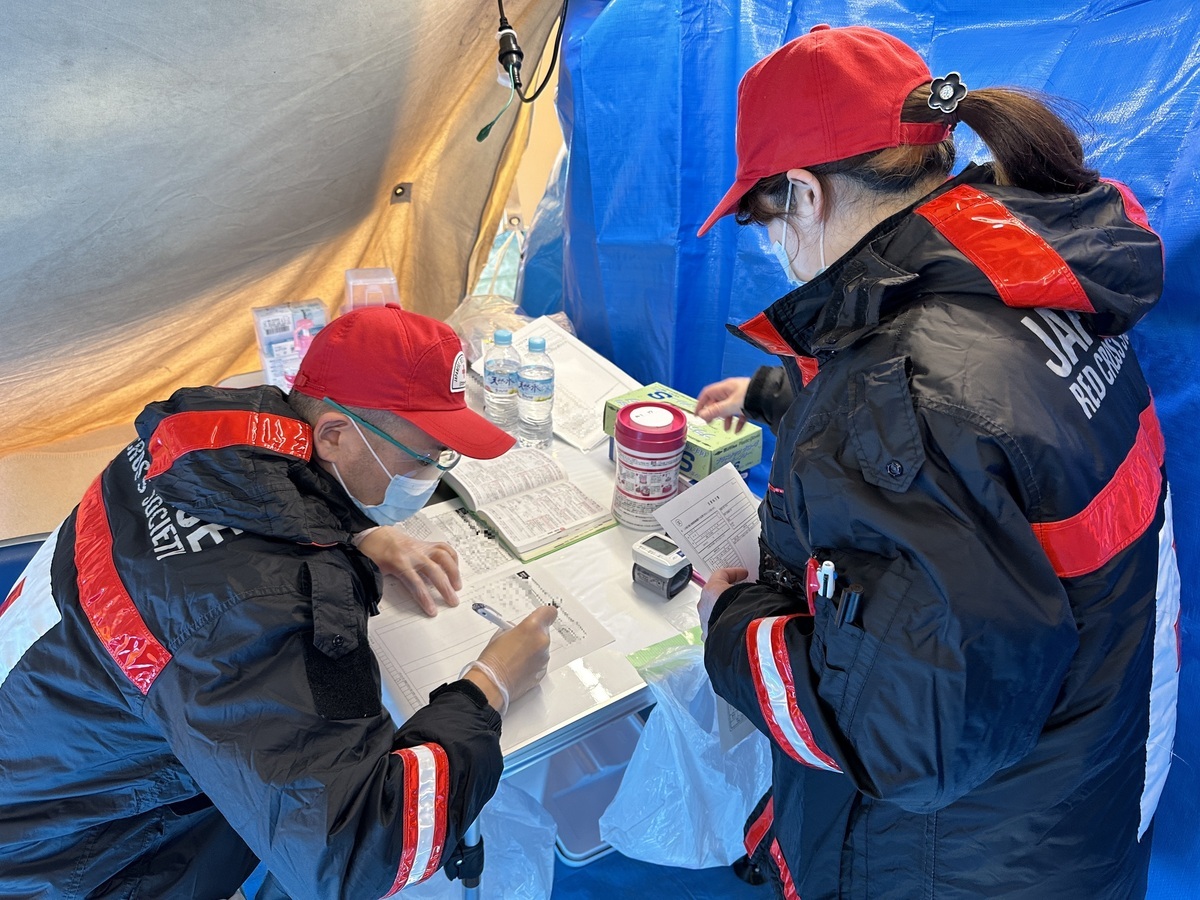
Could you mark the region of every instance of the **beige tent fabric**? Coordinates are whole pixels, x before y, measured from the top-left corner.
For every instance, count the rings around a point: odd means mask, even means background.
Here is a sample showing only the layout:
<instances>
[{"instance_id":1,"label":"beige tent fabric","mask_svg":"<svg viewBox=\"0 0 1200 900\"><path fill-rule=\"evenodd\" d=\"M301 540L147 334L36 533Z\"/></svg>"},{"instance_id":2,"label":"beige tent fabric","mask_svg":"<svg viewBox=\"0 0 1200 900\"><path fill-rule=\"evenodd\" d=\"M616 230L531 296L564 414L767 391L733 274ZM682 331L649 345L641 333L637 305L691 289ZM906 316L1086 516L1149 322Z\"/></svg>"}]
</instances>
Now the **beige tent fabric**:
<instances>
[{"instance_id":1,"label":"beige tent fabric","mask_svg":"<svg viewBox=\"0 0 1200 900\"><path fill-rule=\"evenodd\" d=\"M19 451L0 457L0 540L50 533L78 503L88 486L123 447L137 437L132 424L127 423L90 432L84 436L60 441L31 450Z\"/></svg>"},{"instance_id":2,"label":"beige tent fabric","mask_svg":"<svg viewBox=\"0 0 1200 900\"><path fill-rule=\"evenodd\" d=\"M528 108L515 103L484 143L474 135L501 108L508 93L496 79L496 5L488 0L293 0L223 0L193 5L130 0L103 5L50 0L38 4L9 3L0 33L5 89L0 92L0 223L0 395L5 400L0 456L129 421L144 404L183 386L210 383L257 366L251 307L319 296L333 313L341 302L346 268L388 266L396 272L404 306L441 318L450 313L483 263L528 132ZM559 5L553 0L509 0L506 11L527 50L543 47ZM404 202L393 202L393 186L411 182ZM526 57L526 81L532 81L535 51Z\"/></svg>"}]
</instances>

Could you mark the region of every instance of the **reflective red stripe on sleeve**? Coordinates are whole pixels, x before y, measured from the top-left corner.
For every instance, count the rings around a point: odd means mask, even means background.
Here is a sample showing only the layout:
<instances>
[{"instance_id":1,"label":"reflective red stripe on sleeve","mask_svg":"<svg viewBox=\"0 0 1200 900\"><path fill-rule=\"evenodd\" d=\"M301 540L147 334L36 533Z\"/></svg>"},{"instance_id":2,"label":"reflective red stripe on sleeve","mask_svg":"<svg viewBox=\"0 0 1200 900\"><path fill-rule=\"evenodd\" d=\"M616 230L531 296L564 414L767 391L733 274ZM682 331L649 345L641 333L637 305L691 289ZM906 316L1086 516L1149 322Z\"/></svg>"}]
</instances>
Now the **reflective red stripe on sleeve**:
<instances>
[{"instance_id":1,"label":"reflective red stripe on sleeve","mask_svg":"<svg viewBox=\"0 0 1200 900\"><path fill-rule=\"evenodd\" d=\"M404 778L400 826L403 836L403 846L395 880L392 887L385 897L391 897L403 888L429 878L440 866L446 839L446 813L449 801L448 761L444 749L436 744L429 743L393 751L403 760Z\"/></svg>"},{"instance_id":2,"label":"reflective red stripe on sleeve","mask_svg":"<svg viewBox=\"0 0 1200 900\"><path fill-rule=\"evenodd\" d=\"M915 210L987 277L1004 303L1011 307L1051 307L1082 312L1095 312L1093 305L1068 265L1046 241L995 199L969 185L960 185Z\"/></svg>"},{"instance_id":3,"label":"reflective red stripe on sleeve","mask_svg":"<svg viewBox=\"0 0 1200 900\"><path fill-rule=\"evenodd\" d=\"M101 479L97 478L87 490L77 510L74 554L78 581L79 602L95 633L113 660L144 696L158 675L171 659L171 654L150 632L120 578L113 560L113 540L101 491Z\"/></svg>"},{"instance_id":4,"label":"reflective red stripe on sleeve","mask_svg":"<svg viewBox=\"0 0 1200 900\"><path fill-rule=\"evenodd\" d=\"M801 900L786 862L784 858L778 840L773 840L770 849L770 854L778 870L785 900Z\"/></svg>"},{"instance_id":5,"label":"reflective red stripe on sleeve","mask_svg":"<svg viewBox=\"0 0 1200 900\"><path fill-rule=\"evenodd\" d=\"M1034 533L1060 578L1076 577L1099 569L1144 533L1155 519L1162 490L1162 470L1165 448L1160 426L1152 402L1139 416L1139 430L1132 449L1116 470L1113 477L1083 511L1067 519L1054 522L1032 523Z\"/></svg>"},{"instance_id":6,"label":"reflective red stripe on sleeve","mask_svg":"<svg viewBox=\"0 0 1200 900\"><path fill-rule=\"evenodd\" d=\"M757 699L764 718L776 743L796 761L814 768L835 772L841 771L834 760L818 747L805 717L798 706L784 634L787 623L799 615L759 618L752 621L747 631L747 649Z\"/></svg>"},{"instance_id":7,"label":"reflective red stripe on sleeve","mask_svg":"<svg viewBox=\"0 0 1200 900\"><path fill-rule=\"evenodd\" d=\"M744 844L748 856L752 856L755 852L773 823L773 796L767 802L763 810L748 830L744 839Z\"/></svg>"},{"instance_id":8,"label":"reflective red stripe on sleeve","mask_svg":"<svg viewBox=\"0 0 1200 900\"><path fill-rule=\"evenodd\" d=\"M152 478L169 469L179 457L196 450L219 449L234 446L256 446L307 461L312 455L312 434L310 426L301 420L273 414L238 410L182 412L166 417L157 426L148 443L152 463L146 477Z\"/></svg>"}]
</instances>

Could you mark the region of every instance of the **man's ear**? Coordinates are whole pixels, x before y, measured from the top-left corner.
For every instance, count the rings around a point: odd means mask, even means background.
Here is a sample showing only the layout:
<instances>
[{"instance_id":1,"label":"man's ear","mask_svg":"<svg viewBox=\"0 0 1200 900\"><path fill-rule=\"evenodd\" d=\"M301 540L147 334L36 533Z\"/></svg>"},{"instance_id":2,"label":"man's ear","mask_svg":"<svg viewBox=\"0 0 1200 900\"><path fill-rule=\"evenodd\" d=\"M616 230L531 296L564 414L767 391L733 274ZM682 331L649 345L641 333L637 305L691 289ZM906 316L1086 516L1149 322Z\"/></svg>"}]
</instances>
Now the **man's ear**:
<instances>
[{"instance_id":1,"label":"man's ear","mask_svg":"<svg viewBox=\"0 0 1200 900\"><path fill-rule=\"evenodd\" d=\"M314 455L320 460L326 462L337 462L344 458L348 449L348 436L351 429L349 421L344 415L333 411L321 413L317 421L312 428L313 433Z\"/></svg>"},{"instance_id":2,"label":"man's ear","mask_svg":"<svg viewBox=\"0 0 1200 900\"><path fill-rule=\"evenodd\" d=\"M792 168L785 173L792 185L793 205L795 212L800 218L820 220L824 211L824 192L820 181L810 170L802 168Z\"/></svg>"}]
</instances>

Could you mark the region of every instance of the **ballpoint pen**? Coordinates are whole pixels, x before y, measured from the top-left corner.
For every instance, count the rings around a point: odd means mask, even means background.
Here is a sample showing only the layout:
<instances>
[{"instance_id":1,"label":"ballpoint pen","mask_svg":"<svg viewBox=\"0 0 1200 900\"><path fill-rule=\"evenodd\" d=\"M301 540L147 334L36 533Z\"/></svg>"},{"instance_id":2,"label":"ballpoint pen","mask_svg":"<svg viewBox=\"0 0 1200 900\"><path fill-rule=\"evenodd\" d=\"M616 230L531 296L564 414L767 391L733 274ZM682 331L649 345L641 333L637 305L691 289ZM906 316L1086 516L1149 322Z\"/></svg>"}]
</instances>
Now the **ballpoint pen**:
<instances>
[{"instance_id":1,"label":"ballpoint pen","mask_svg":"<svg viewBox=\"0 0 1200 900\"><path fill-rule=\"evenodd\" d=\"M485 603L481 602L474 602L472 605L472 610L502 630L508 630L512 628L512 624L507 621L497 612Z\"/></svg>"},{"instance_id":2,"label":"ballpoint pen","mask_svg":"<svg viewBox=\"0 0 1200 900\"><path fill-rule=\"evenodd\" d=\"M819 572L820 584L820 594L827 599L832 600L834 595L834 587L837 577L835 565L832 561L826 560L821 564Z\"/></svg>"}]
</instances>

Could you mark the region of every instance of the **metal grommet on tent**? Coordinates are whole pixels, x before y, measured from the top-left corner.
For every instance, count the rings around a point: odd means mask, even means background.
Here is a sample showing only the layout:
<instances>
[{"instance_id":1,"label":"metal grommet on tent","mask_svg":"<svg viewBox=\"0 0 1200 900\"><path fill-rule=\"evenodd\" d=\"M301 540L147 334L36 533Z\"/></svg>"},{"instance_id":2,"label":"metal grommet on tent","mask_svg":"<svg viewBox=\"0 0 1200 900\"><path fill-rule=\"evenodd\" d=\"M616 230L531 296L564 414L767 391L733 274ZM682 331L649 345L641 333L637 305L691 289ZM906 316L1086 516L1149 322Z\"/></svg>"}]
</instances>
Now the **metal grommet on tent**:
<instances>
[{"instance_id":1,"label":"metal grommet on tent","mask_svg":"<svg viewBox=\"0 0 1200 900\"><path fill-rule=\"evenodd\" d=\"M402 182L397 184L392 188L391 195L391 203L405 203L410 202L412 190L412 182Z\"/></svg>"}]
</instances>

